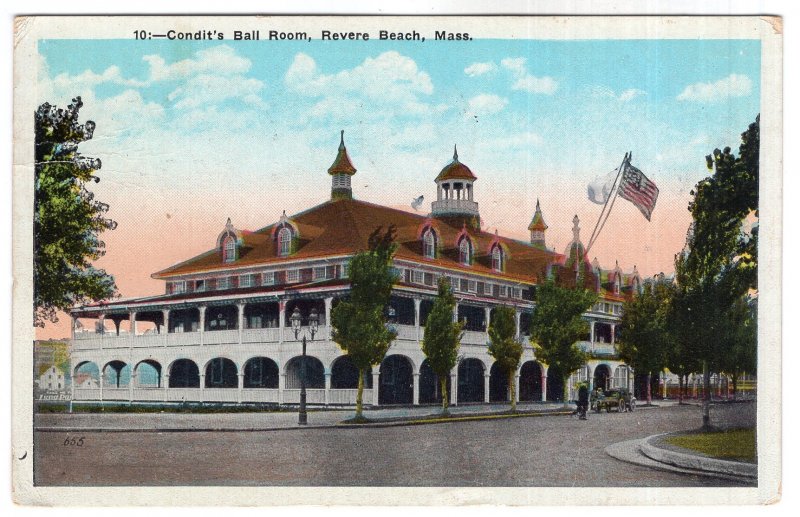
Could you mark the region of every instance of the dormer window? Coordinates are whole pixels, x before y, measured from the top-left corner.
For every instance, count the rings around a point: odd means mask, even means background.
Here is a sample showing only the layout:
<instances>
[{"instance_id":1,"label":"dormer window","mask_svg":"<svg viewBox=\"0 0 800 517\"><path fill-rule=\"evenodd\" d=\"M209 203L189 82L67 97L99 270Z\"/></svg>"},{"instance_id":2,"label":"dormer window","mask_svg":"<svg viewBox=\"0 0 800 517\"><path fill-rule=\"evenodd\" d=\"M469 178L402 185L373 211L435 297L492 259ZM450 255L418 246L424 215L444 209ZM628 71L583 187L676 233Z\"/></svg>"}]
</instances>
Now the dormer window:
<instances>
[{"instance_id":1,"label":"dormer window","mask_svg":"<svg viewBox=\"0 0 800 517\"><path fill-rule=\"evenodd\" d=\"M436 238L434 232L430 229L425 231L423 238L423 253L424 257L430 259L434 259L436 254Z\"/></svg>"},{"instance_id":2,"label":"dormer window","mask_svg":"<svg viewBox=\"0 0 800 517\"><path fill-rule=\"evenodd\" d=\"M279 256L287 256L291 253L292 233L288 227L284 227L279 231L278 236L278 240Z\"/></svg>"},{"instance_id":3,"label":"dormer window","mask_svg":"<svg viewBox=\"0 0 800 517\"><path fill-rule=\"evenodd\" d=\"M235 237L231 236L227 236L223 241L223 263L233 263L236 259L236 241Z\"/></svg>"},{"instance_id":4,"label":"dormer window","mask_svg":"<svg viewBox=\"0 0 800 517\"><path fill-rule=\"evenodd\" d=\"M494 271L501 272L503 271L503 253L501 247L497 245L493 247L491 258L492 256L492 268Z\"/></svg>"},{"instance_id":5,"label":"dormer window","mask_svg":"<svg viewBox=\"0 0 800 517\"><path fill-rule=\"evenodd\" d=\"M469 239L465 237L460 241L459 246L459 262L463 265L470 265L472 260L472 248L471 243Z\"/></svg>"}]
</instances>

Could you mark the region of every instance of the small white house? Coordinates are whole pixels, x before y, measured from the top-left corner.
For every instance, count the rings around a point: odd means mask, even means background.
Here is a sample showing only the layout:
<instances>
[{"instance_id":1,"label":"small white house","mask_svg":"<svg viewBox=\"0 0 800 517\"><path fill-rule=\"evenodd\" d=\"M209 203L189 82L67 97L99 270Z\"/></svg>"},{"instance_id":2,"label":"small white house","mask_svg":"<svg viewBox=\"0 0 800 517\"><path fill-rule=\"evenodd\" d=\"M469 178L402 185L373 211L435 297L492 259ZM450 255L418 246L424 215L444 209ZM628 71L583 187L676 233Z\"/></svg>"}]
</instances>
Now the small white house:
<instances>
[{"instance_id":1,"label":"small white house","mask_svg":"<svg viewBox=\"0 0 800 517\"><path fill-rule=\"evenodd\" d=\"M65 376L63 372L55 366L50 366L39 378L38 384L40 389L45 390L63 390L66 388L65 381Z\"/></svg>"}]
</instances>

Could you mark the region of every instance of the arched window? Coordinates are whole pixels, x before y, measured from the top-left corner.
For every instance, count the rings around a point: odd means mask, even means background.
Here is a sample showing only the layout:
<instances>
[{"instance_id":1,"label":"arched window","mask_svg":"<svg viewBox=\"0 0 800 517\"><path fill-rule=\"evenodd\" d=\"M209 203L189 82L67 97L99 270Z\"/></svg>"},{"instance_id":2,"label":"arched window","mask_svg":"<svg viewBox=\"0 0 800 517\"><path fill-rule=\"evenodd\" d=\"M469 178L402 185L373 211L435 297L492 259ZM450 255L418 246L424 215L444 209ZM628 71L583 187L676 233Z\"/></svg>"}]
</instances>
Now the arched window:
<instances>
[{"instance_id":1,"label":"arched window","mask_svg":"<svg viewBox=\"0 0 800 517\"><path fill-rule=\"evenodd\" d=\"M423 253L425 258L431 259L435 258L436 243L436 239L434 233L431 229L425 231L423 238Z\"/></svg>"},{"instance_id":2,"label":"arched window","mask_svg":"<svg viewBox=\"0 0 800 517\"><path fill-rule=\"evenodd\" d=\"M464 237L461 241L459 245L459 262L464 265L471 265L471 255L472 253L471 244L468 238Z\"/></svg>"},{"instance_id":3,"label":"arched window","mask_svg":"<svg viewBox=\"0 0 800 517\"><path fill-rule=\"evenodd\" d=\"M236 261L236 239L230 235L224 238L223 245L223 262L228 263Z\"/></svg>"},{"instance_id":4,"label":"arched window","mask_svg":"<svg viewBox=\"0 0 800 517\"><path fill-rule=\"evenodd\" d=\"M503 253L501 248L499 245L495 245L492 251L492 269L499 272L503 272Z\"/></svg>"},{"instance_id":5,"label":"arched window","mask_svg":"<svg viewBox=\"0 0 800 517\"><path fill-rule=\"evenodd\" d=\"M279 254L281 256L286 256L291 253L291 249L292 233L290 229L285 227L280 230L278 234Z\"/></svg>"},{"instance_id":6,"label":"arched window","mask_svg":"<svg viewBox=\"0 0 800 517\"><path fill-rule=\"evenodd\" d=\"M619 294L621 289L621 285L620 276L618 273L615 277L614 290L615 294Z\"/></svg>"}]
</instances>

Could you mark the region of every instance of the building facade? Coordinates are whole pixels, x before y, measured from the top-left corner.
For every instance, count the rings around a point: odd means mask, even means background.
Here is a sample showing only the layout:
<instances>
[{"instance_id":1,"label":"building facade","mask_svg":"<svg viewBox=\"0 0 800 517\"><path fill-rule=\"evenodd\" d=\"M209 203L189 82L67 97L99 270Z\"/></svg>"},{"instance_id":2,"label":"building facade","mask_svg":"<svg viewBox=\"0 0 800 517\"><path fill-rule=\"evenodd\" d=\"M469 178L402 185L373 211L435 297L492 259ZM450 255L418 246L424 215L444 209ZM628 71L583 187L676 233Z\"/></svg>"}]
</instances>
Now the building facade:
<instances>
[{"instance_id":1,"label":"building facade","mask_svg":"<svg viewBox=\"0 0 800 517\"><path fill-rule=\"evenodd\" d=\"M438 193L429 214L421 215L353 199L350 179L356 172L342 139L335 159L328 172L332 180L331 199L296 215L286 216L255 232L238 229L228 219L209 251L151 275L165 282L165 294L79 306L72 310L71 375L86 381L72 388L75 400L105 401L247 403L294 404L299 403L301 339L308 337L307 382L309 404L354 405L359 373L331 338L330 311L349 290L348 260L367 246L368 236L378 227L397 227L394 267L398 277L387 314L398 335L382 363L366 378L365 401L374 405L435 403L441 400L437 381L419 347L440 276L448 278L459 303L453 317L465 323L459 362L449 377L451 404L508 400L508 383L487 352L488 330L494 308L504 305L515 308L518 335L526 346L517 377L515 398L524 402L562 399L561 373L536 360L526 334L537 284L548 276L581 268L586 286L599 292L599 300L585 316L591 330L581 344L591 359L570 381L587 380L594 386L632 386L632 371L617 358L615 339L624 299L640 287L639 273L624 274L618 265L608 272L586 258L577 217L573 220L573 239L562 254L546 248L546 225L538 200L529 228L530 240L524 242L481 230L479 207L474 187L477 178L455 153L451 162L434 178ZM291 327L290 317L299 310L303 325L297 335ZM307 319L313 310L319 315L319 325L313 337Z\"/></svg>"}]
</instances>

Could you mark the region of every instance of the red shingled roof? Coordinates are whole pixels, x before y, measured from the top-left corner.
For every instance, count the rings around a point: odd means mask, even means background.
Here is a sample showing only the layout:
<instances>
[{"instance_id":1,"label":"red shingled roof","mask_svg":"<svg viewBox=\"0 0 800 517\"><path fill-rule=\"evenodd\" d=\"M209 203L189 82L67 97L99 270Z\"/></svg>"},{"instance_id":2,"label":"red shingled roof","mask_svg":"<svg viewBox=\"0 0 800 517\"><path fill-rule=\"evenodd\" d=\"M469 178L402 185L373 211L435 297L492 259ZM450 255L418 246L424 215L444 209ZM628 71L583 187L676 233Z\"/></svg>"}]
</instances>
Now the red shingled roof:
<instances>
[{"instance_id":1,"label":"red shingled roof","mask_svg":"<svg viewBox=\"0 0 800 517\"><path fill-rule=\"evenodd\" d=\"M460 179L474 180L478 179L467 166L459 161L458 158L457 150L454 146L454 152L453 161L443 168L439 174L435 179L435 181Z\"/></svg>"},{"instance_id":2,"label":"red shingled roof","mask_svg":"<svg viewBox=\"0 0 800 517\"><path fill-rule=\"evenodd\" d=\"M366 249L369 235L378 226L387 227L393 223L397 228L396 241L398 245L395 259L423 262L455 271L461 271L533 283L541 276L547 265L559 256L555 253L535 247L529 244L482 231L467 229L476 250L474 263L468 267L458 263L458 252L453 243L457 234L463 230L462 226L455 227L440 219L435 219L439 251L435 259L424 259L419 227L432 221L426 217L358 200L340 199L325 202L290 218L299 230L299 240L296 252L286 257L277 256L275 241L270 237L274 224L245 235L244 242L235 264L223 264L217 248L153 274L153 278L166 279L171 277L201 272L222 271L235 267L266 265L331 256L351 255ZM509 254L505 271L499 274L491 269L491 258L486 250L495 238L504 244Z\"/></svg>"}]
</instances>

